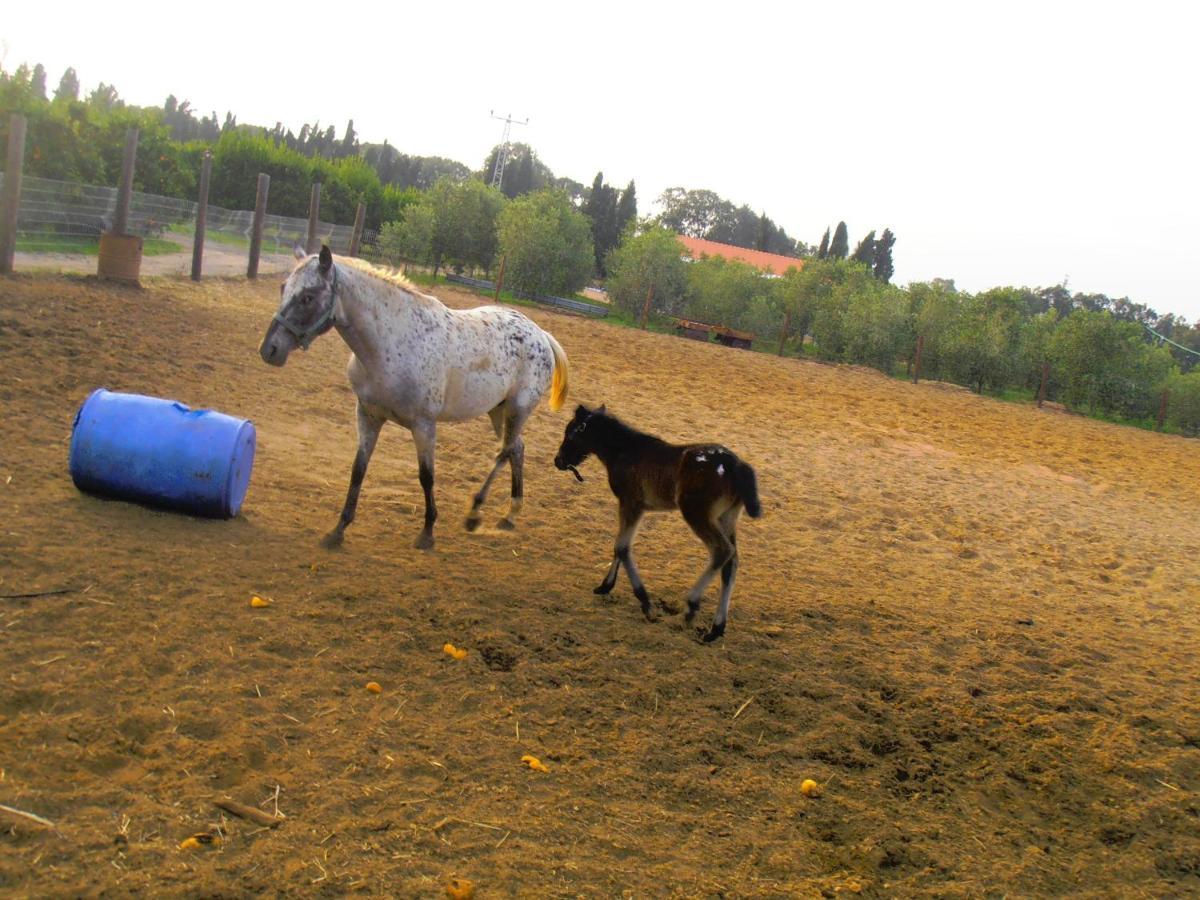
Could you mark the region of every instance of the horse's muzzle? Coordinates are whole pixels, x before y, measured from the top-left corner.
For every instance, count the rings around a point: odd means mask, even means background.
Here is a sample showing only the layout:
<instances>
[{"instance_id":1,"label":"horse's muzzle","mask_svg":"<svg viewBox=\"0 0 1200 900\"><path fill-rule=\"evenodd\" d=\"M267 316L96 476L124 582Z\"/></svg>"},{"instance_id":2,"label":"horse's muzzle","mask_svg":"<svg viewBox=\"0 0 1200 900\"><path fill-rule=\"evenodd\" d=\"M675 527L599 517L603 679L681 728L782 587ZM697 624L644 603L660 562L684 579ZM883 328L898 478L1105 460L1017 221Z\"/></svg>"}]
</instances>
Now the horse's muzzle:
<instances>
[{"instance_id":1,"label":"horse's muzzle","mask_svg":"<svg viewBox=\"0 0 1200 900\"><path fill-rule=\"evenodd\" d=\"M583 482L585 480L576 467L565 462L560 454L555 456L554 463L557 469L565 471L571 471L579 482Z\"/></svg>"}]
</instances>

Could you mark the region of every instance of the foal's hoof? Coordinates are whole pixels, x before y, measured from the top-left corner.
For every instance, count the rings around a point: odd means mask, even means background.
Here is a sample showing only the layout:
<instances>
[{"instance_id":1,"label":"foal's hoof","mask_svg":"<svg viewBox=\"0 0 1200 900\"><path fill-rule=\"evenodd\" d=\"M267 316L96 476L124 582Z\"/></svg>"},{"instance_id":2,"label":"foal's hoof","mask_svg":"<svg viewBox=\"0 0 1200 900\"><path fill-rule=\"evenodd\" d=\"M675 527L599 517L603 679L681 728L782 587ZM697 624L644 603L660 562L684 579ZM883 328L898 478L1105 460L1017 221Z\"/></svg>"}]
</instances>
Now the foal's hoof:
<instances>
[{"instance_id":1,"label":"foal's hoof","mask_svg":"<svg viewBox=\"0 0 1200 900\"><path fill-rule=\"evenodd\" d=\"M434 538L432 532L423 531L415 541L413 545L415 549L424 550L429 550L433 548L434 544Z\"/></svg>"},{"instance_id":2,"label":"foal's hoof","mask_svg":"<svg viewBox=\"0 0 1200 900\"><path fill-rule=\"evenodd\" d=\"M707 633L705 633L701 639L705 643L711 643L721 638L725 632L725 627L723 624L719 626L714 624Z\"/></svg>"},{"instance_id":3,"label":"foal's hoof","mask_svg":"<svg viewBox=\"0 0 1200 900\"><path fill-rule=\"evenodd\" d=\"M516 527L515 523L507 517L504 517L499 520L496 525L497 529L505 531L513 531Z\"/></svg>"},{"instance_id":4,"label":"foal's hoof","mask_svg":"<svg viewBox=\"0 0 1200 900\"><path fill-rule=\"evenodd\" d=\"M481 523L481 517L477 516L468 516L464 522L464 527L467 532L475 532L479 527Z\"/></svg>"},{"instance_id":5,"label":"foal's hoof","mask_svg":"<svg viewBox=\"0 0 1200 900\"><path fill-rule=\"evenodd\" d=\"M610 584L606 582L603 582L592 590L595 595L607 595L613 590L614 584Z\"/></svg>"},{"instance_id":6,"label":"foal's hoof","mask_svg":"<svg viewBox=\"0 0 1200 900\"><path fill-rule=\"evenodd\" d=\"M325 549L336 549L342 547L344 540L344 534L342 531L335 529L324 536L319 542L321 547Z\"/></svg>"}]
</instances>

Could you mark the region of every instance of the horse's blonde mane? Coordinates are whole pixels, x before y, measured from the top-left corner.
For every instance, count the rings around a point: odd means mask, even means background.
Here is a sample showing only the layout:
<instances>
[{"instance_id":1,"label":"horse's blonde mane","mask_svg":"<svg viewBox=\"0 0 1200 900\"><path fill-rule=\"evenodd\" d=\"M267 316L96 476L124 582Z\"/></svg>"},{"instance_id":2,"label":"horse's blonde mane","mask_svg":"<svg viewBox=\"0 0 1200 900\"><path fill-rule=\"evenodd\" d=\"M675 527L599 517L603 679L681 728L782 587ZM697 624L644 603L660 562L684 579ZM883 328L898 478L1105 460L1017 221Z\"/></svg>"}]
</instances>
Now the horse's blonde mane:
<instances>
[{"instance_id":1,"label":"horse's blonde mane","mask_svg":"<svg viewBox=\"0 0 1200 900\"><path fill-rule=\"evenodd\" d=\"M427 296L412 282L396 269L373 264L360 258L339 256L336 261L340 265L344 265L384 281L405 291L423 297Z\"/></svg>"}]
</instances>

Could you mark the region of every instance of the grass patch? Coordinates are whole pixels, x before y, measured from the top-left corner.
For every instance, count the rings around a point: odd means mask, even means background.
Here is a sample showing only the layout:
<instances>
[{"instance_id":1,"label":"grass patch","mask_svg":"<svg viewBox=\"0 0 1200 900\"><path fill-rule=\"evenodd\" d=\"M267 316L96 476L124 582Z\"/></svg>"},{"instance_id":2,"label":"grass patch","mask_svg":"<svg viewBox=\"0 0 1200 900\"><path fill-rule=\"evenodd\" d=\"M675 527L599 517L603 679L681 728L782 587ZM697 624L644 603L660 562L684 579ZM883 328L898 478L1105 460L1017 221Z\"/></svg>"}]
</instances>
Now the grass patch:
<instances>
[{"instance_id":1,"label":"grass patch","mask_svg":"<svg viewBox=\"0 0 1200 900\"><path fill-rule=\"evenodd\" d=\"M99 256L99 241L98 237L74 236L49 236L27 237L19 235L16 244L16 250L20 252L73 254L91 256ZM183 252L184 248L175 242L154 238L145 238L143 244L143 257L160 256Z\"/></svg>"}]
</instances>

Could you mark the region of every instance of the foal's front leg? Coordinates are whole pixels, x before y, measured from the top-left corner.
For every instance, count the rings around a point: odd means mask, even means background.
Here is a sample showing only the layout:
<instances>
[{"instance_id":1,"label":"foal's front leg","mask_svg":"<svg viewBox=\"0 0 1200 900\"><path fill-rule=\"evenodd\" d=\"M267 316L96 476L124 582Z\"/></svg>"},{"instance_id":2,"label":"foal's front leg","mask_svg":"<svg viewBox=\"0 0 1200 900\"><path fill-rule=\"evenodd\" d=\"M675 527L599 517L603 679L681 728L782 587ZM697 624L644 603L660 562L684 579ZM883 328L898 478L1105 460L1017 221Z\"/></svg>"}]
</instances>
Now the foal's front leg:
<instances>
[{"instance_id":1,"label":"foal's front leg","mask_svg":"<svg viewBox=\"0 0 1200 900\"><path fill-rule=\"evenodd\" d=\"M649 596L640 577L632 556L631 546L644 512L644 507L621 504L619 513L620 524L611 565L602 583L593 590L597 594L608 594L614 587L621 565L624 565L635 594L639 601L644 615L649 621L654 621L651 611Z\"/></svg>"},{"instance_id":2,"label":"foal's front leg","mask_svg":"<svg viewBox=\"0 0 1200 900\"><path fill-rule=\"evenodd\" d=\"M345 528L353 522L362 483L380 432L385 420L369 415L360 401L357 406L357 428L359 445L352 468L350 483L343 510L336 526L321 541L322 546L331 549L343 544Z\"/></svg>"},{"instance_id":3,"label":"foal's front leg","mask_svg":"<svg viewBox=\"0 0 1200 900\"><path fill-rule=\"evenodd\" d=\"M428 550L434 546L433 526L437 518L437 511L433 493L434 477L434 461L436 438L436 424L433 420L425 422L415 422L411 427L413 438L417 451L419 471L419 480L424 493L425 507L424 528L414 543L415 549Z\"/></svg>"}]
</instances>

